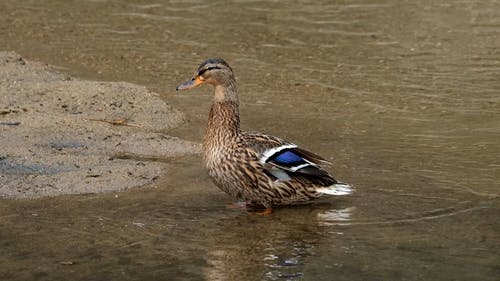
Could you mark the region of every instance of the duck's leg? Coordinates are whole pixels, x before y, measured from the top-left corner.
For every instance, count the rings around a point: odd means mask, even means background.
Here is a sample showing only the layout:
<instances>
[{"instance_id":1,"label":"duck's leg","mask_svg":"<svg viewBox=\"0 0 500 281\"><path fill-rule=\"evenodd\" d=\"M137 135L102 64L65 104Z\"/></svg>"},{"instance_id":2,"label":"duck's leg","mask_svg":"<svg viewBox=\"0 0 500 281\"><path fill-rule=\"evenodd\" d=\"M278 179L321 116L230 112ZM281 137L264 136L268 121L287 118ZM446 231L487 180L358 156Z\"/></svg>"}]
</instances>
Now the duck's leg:
<instances>
[{"instance_id":1,"label":"duck's leg","mask_svg":"<svg viewBox=\"0 0 500 281\"><path fill-rule=\"evenodd\" d=\"M248 203L244 202L238 201L240 202L235 202L227 204L226 203L226 208L229 209L237 209L242 210L247 208L247 204Z\"/></svg>"},{"instance_id":2,"label":"duck's leg","mask_svg":"<svg viewBox=\"0 0 500 281\"><path fill-rule=\"evenodd\" d=\"M261 211L254 212L254 214L265 216L272 214L273 210L272 208L266 208L265 210Z\"/></svg>"},{"instance_id":3,"label":"duck's leg","mask_svg":"<svg viewBox=\"0 0 500 281\"><path fill-rule=\"evenodd\" d=\"M264 215L262 216L268 215L272 213L272 208L270 207L266 207L260 204L253 202L246 202L247 213L248 212L253 214Z\"/></svg>"},{"instance_id":4,"label":"duck's leg","mask_svg":"<svg viewBox=\"0 0 500 281\"><path fill-rule=\"evenodd\" d=\"M255 203L241 202L236 202L232 203L226 204L226 209L241 210L245 209L248 213L260 215L264 216L269 215L273 212L273 208L265 208L264 206L253 204Z\"/></svg>"}]
</instances>

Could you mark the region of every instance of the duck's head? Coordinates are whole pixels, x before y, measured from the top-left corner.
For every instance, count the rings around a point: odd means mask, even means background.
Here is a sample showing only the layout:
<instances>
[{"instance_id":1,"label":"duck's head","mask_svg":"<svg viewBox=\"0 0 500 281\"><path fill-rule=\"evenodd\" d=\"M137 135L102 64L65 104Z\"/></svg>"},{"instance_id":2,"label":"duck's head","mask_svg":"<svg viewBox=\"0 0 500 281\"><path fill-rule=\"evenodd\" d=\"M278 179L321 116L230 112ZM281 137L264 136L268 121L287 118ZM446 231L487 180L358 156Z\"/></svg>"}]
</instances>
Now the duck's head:
<instances>
[{"instance_id":1,"label":"duck's head","mask_svg":"<svg viewBox=\"0 0 500 281\"><path fill-rule=\"evenodd\" d=\"M223 59L217 58L211 58L201 63L194 75L191 79L183 83L176 88L176 90L184 90L191 89L200 85L207 83L212 85L216 87L218 86L229 87L233 85L235 80L233 72L231 68Z\"/></svg>"}]
</instances>

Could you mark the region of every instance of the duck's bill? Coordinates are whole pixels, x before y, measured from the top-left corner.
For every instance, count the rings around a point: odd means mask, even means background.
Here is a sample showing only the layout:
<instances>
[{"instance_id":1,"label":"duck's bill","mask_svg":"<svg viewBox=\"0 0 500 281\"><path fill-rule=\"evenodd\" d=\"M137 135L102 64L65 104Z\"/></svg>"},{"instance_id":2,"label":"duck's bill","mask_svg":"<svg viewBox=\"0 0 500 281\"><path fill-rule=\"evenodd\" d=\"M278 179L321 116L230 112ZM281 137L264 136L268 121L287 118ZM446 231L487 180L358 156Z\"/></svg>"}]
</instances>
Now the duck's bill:
<instances>
[{"instance_id":1,"label":"duck's bill","mask_svg":"<svg viewBox=\"0 0 500 281\"><path fill-rule=\"evenodd\" d=\"M193 79L187 81L183 83L176 88L177 91L182 90L187 90L198 86L202 84L203 83L201 79L197 78L193 78Z\"/></svg>"}]
</instances>

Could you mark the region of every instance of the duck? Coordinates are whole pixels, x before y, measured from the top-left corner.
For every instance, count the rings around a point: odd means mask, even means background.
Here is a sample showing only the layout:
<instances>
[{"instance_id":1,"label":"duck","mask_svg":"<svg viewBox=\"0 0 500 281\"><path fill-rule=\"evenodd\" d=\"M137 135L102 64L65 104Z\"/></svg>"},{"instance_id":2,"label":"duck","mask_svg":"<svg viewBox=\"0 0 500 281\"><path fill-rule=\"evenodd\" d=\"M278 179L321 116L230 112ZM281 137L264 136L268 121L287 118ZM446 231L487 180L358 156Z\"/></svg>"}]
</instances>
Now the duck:
<instances>
[{"instance_id":1,"label":"duck","mask_svg":"<svg viewBox=\"0 0 500 281\"><path fill-rule=\"evenodd\" d=\"M240 121L239 103L236 80L232 69L226 61L220 58L210 58L200 64L191 79L179 85L176 90L189 90L205 84L213 85L214 91L214 96L202 145L203 161L214 184L226 193L235 198L242 201L248 210L260 209L262 214L270 214L275 207L305 203L309 203L321 198L335 196L350 195L353 191L353 186L336 180L323 166L332 164L324 158L293 143L274 136L253 131L241 132Z\"/></svg>"}]
</instances>

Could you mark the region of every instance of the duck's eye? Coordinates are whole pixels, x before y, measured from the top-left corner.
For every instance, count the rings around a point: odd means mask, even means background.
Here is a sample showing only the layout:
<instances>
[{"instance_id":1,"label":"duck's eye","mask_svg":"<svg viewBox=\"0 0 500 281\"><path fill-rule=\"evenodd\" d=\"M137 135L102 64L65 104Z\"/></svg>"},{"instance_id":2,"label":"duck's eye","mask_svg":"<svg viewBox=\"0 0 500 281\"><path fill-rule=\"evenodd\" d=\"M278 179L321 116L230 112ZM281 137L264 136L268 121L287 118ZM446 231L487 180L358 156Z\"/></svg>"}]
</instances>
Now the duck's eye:
<instances>
[{"instance_id":1,"label":"duck's eye","mask_svg":"<svg viewBox=\"0 0 500 281\"><path fill-rule=\"evenodd\" d=\"M201 76L202 75L207 71L215 69L221 69L221 68L217 66L212 66L214 67L209 67L201 70L198 72L198 76Z\"/></svg>"}]
</instances>

